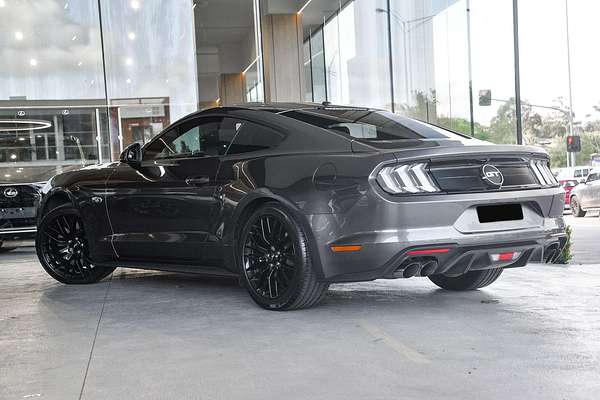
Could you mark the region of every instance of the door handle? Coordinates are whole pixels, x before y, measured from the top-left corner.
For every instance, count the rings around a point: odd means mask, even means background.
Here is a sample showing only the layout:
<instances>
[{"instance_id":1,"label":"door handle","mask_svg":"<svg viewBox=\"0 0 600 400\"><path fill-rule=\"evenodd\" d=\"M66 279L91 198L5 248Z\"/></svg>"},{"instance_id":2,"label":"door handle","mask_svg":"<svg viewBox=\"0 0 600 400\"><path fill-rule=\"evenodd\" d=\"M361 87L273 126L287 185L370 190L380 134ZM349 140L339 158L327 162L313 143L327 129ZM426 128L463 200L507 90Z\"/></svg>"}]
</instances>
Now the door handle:
<instances>
[{"instance_id":1,"label":"door handle","mask_svg":"<svg viewBox=\"0 0 600 400\"><path fill-rule=\"evenodd\" d=\"M206 176L201 176L199 177L194 177L186 178L185 181L187 185L194 186L202 186L207 184L210 183L210 178Z\"/></svg>"}]
</instances>

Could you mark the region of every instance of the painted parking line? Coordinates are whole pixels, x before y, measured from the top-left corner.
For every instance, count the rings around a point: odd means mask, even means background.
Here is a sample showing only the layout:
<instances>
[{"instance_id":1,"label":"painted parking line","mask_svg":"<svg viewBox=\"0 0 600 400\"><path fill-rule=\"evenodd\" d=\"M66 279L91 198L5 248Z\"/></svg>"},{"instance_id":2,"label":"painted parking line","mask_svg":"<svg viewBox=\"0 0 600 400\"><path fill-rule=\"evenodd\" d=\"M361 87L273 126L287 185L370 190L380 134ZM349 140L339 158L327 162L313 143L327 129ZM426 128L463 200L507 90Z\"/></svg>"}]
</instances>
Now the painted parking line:
<instances>
[{"instance_id":1,"label":"painted parking line","mask_svg":"<svg viewBox=\"0 0 600 400\"><path fill-rule=\"evenodd\" d=\"M417 351L402 343L396 339L388 335L376 326L368 322L361 320L358 325L365 330L370 335L378 341L383 343L394 350L397 353L409 360L416 363L422 364L426 364L430 363L430 360Z\"/></svg>"}]
</instances>

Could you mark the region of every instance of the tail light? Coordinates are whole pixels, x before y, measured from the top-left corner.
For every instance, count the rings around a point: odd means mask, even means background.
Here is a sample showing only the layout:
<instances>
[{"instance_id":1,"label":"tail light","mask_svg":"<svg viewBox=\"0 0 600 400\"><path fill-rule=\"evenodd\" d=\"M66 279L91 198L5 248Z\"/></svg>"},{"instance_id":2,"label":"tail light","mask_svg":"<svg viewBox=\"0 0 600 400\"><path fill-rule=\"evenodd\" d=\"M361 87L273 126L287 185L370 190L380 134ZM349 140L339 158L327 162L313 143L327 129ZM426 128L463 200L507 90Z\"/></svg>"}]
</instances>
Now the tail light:
<instances>
[{"instance_id":1,"label":"tail light","mask_svg":"<svg viewBox=\"0 0 600 400\"><path fill-rule=\"evenodd\" d=\"M428 172L428 163L415 163L409 164L396 165L382 168L377 175L377 181L382 188L387 192L392 194L415 193L430 193L439 192L440 190Z\"/></svg>"},{"instance_id":2,"label":"tail light","mask_svg":"<svg viewBox=\"0 0 600 400\"><path fill-rule=\"evenodd\" d=\"M542 186L555 186L559 184L559 183L552 173L549 166L549 162L546 160L537 159L539 160L531 160L531 167L538 180Z\"/></svg>"}]
</instances>

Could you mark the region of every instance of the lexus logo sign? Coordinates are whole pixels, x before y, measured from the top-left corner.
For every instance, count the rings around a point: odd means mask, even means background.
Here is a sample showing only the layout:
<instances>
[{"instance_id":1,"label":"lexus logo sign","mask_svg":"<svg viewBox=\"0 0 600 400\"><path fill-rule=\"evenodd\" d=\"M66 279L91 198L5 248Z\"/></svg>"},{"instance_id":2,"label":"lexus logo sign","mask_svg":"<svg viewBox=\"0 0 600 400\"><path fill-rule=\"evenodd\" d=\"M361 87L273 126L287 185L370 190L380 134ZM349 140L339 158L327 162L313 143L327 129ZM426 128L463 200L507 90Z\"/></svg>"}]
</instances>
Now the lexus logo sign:
<instances>
[{"instance_id":1,"label":"lexus logo sign","mask_svg":"<svg viewBox=\"0 0 600 400\"><path fill-rule=\"evenodd\" d=\"M504 178L502 174L499 169L494 166L489 164L482 165L481 175L483 180L490 185L497 187L501 187L504 182Z\"/></svg>"},{"instance_id":2,"label":"lexus logo sign","mask_svg":"<svg viewBox=\"0 0 600 400\"><path fill-rule=\"evenodd\" d=\"M4 190L4 196L8 198L13 198L17 196L18 194L18 190L12 187L9 187Z\"/></svg>"}]
</instances>

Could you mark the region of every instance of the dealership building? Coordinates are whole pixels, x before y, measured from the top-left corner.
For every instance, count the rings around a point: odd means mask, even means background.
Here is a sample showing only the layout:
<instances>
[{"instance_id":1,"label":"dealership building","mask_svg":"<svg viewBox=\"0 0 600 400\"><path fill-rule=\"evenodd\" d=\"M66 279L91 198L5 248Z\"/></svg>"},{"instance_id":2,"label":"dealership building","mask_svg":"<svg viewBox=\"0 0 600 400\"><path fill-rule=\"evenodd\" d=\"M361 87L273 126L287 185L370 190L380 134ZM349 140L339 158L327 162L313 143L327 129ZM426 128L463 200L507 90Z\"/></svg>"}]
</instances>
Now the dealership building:
<instances>
[{"instance_id":1,"label":"dealership building","mask_svg":"<svg viewBox=\"0 0 600 400\"><path fill-rule=\"evenodd\" d=\"M594 54L598 5L581 0L173 0L0 0L0 177L5 182L35 182L70 167L114 160L128 143L145 142L180 117L200 109L250 102L311 102L374 107L404 114L493 142L536 144L566 159L565 135L584 134L584 152L578 153L577 164L588 164L600 150L600 111L600 95L590 88L600 88L600 75L594 72L598 55Z\"/></svg>"}]
</instances>

